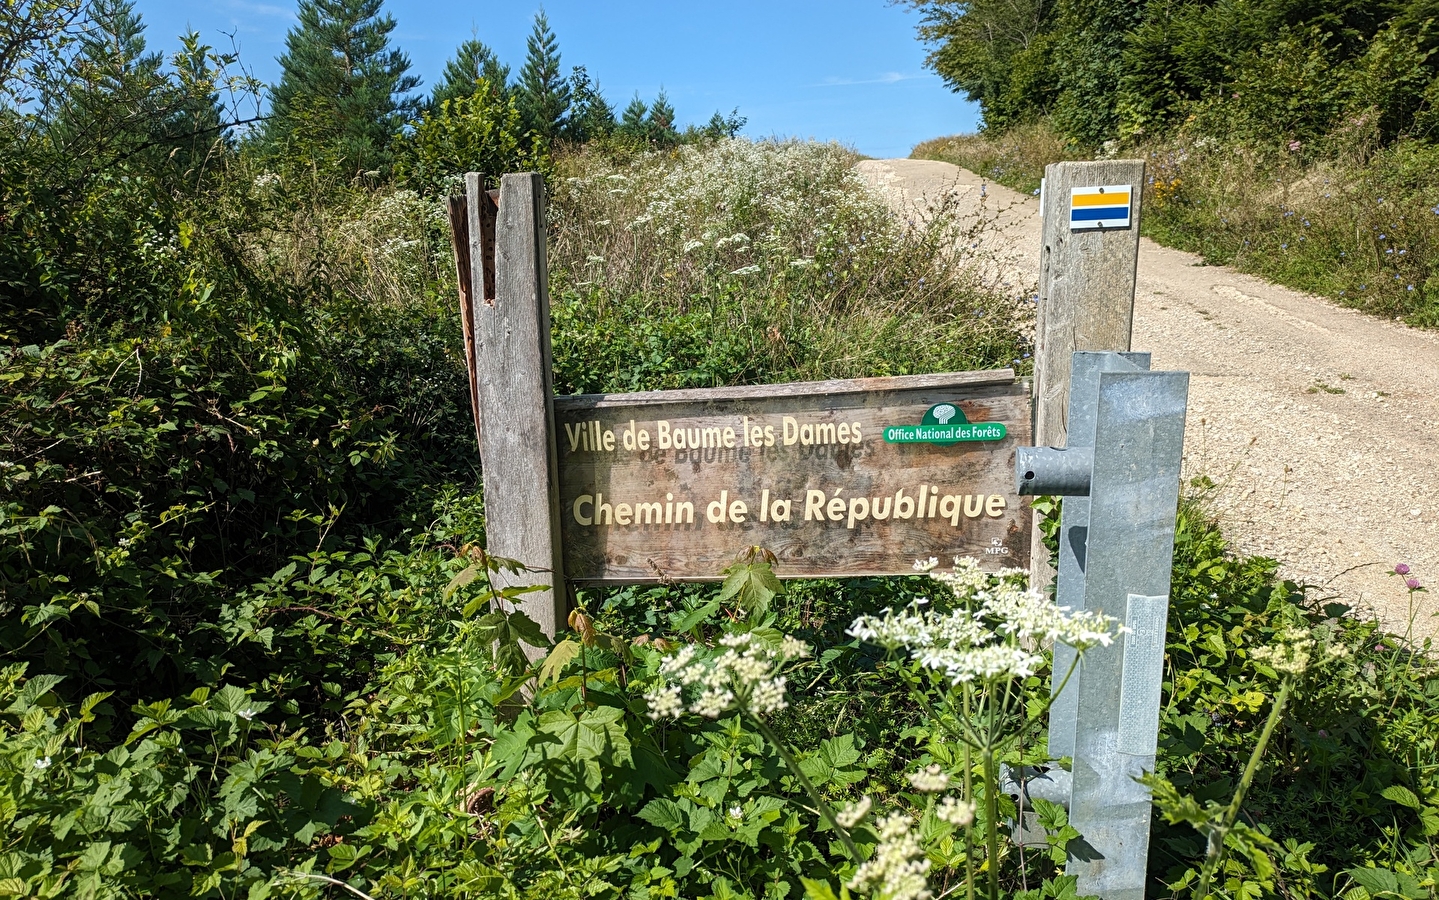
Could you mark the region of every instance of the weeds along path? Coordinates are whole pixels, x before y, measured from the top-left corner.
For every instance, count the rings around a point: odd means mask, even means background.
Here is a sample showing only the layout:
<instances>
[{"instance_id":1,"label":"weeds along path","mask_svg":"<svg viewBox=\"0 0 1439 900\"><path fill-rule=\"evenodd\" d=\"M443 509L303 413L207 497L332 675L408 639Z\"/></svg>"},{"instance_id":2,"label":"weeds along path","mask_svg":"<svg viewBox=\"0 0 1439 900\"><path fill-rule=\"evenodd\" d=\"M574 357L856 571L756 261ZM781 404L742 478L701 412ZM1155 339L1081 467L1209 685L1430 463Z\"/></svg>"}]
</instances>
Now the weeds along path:
<instances>
[{"instance_id":1,"label":"weeds along path","mask_svg":"<svg viewBox=\"0 0 1439 900\"><path fill-rule=\"evenodd\" d=\"M1283 288L1143 239L1140 247L1133 348L1152 351L1155 369L1185 369L1192 373L1186 456L1187 476L1213 480L1207 499L1237 551L1276 557L1285 576L1323 586L1323 593L1379 615L1388 629L1402 634L1409 622L1408 600L1400 580L1388 574L1397 562L1407 562L1429 588L1439 587L1439 336L1334 306L1326 300ZM1038 202L948 163L916 160L869 160L858 164L858 173L908 215L946 195L956 208L992 223L981 240L998 264L1031 283L1036 280L1040 236ZM1439 591L1416 594L1416 634L1439 632Z\"/></svg>"}]
</instances>

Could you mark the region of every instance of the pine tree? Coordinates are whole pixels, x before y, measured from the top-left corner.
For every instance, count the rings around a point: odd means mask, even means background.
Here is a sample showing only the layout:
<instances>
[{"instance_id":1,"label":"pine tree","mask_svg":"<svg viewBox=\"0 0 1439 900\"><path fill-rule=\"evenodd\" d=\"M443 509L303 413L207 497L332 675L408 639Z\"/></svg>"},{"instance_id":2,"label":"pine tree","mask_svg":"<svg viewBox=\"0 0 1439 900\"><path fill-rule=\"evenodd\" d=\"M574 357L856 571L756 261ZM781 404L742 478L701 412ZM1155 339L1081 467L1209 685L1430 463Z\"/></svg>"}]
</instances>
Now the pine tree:
<instances>
[{"instance_id":1,"label":"pine tree","mask_svg":"<svg viewBox=\"0 0 1439 900\"><path fill-rule=\"evenodd\" d=\"M42 106L53 114L51 138L68 153L84 153L86 148L102 143L127 156L141 147L157 145L169 107L177 100L175 92L162 72L163 55L147 51L143 23L130 0L97 0L91 8L92 21L77 42L73 63L67 69L63 78L41 85ZM169 152L156 146L156 153Z\"/></svg>"},{"instance_id":2,"label":"pine tree","mask_svg":"<svg viewBox=\"0 0 1439 900\"><path fill-rule=\"evenodd\" d=\"M646 117L650 108L641 99L637 90L634 96L623 112L619 131L626 135L634 137L644 137L646 132Z\"/></svg>"},{"instance_id":3,"label":"pine tree","mask_svg":"<svg viewBox=\"0 0 1439 900\"><path fill-rule=\"evenodd\" d=\"M536 15L531 35L528 40L526 62L521 72L517 89L518 104L527 132L543 142L550 142L561 133L571 104L570 86L560 73L560 56L555 35L550 29L542 8Z\"/></svg>"},{"instance_id":4,"label":"pine tree","mask_svg":"<svg viewBox=\"0 0 1439 900\"><path fill-rule=\"evenodd\" d=\"M564 137L577 142L583 142L610 135L616 129L616 121L613 107L606 101L599 89L599 85L591 80L584 66L577 66L571 71L570 84L573 101Z\"/></svg>"},{"instance_id":5,"label":"pine tree","mask_svg":"<svg viewBox=\"0 0 1439 900\"><path fill-rule=\"evenodd\" d=\"M490 48L476 38L461 43L454 55L446 64L440 80L435 87L430 100L431 106L438 107L444 100L471 96L474 92L478 81L484 79L500 101L507 99L510 92L510 67L502 64Z\"/></svg>"},{"instance_id":6,"label":"pine tree","mask_svg":"<svg viewBox=\"0 0 1439 900\"><path fill-rule=\"evenodd\" d=\"M679 135L675 125L675 110L668 100L666 93L662 87L651 107L647 119L647 135L650 142L660 146L668 146L677 142Z\"/></svg>"},{"instance_id":7,"label":"pine tree","mask_svg":"<svg viewBox=\"0 0 1439 900\"><path fill-rule=\"evenodd\" d=\"M382 0L299 0L299 25L288 33L280 82L272 89L272 110L266 133L270 148L286 156L308 156L325 167L336 165L352 171L382 168L388 164L388 145L407 117L418 110L418 102L408 94L420 84L418 77L407 75L410 63L405 53L389 47L389 34L397 26L391 15L381 15Z\"/></svg>"},{"instance_id":8,"label":"pine tree","mask_svg":"<svg viewBox=\"0 0 1439 900\"><path fill-rule=\"evenodd\" d=\"M650 108L648 118L651 125L658 131L674 131L675 110L668 100L666 91L662 87Z\"/></svg>"}]
</instances>

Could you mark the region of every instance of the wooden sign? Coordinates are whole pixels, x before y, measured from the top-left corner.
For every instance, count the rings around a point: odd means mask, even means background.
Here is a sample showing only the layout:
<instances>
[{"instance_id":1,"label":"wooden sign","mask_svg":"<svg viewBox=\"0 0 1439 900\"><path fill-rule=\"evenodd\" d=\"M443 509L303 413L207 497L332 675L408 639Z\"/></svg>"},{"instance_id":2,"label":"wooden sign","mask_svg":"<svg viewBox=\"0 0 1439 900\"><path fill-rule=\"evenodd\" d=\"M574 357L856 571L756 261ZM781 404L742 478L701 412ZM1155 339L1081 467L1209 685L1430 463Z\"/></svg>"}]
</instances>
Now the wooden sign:
<instances>
[{"instance_id":1,"label":"wooden sign","mask_svg":"<svg viewBox=\"0 0 1439 900\"><path fill-rule=\"evenodd\" d=\"M716 579L744 548L757 544L778 554L776 573L783 577L869 576L910 573L915 559L975 556L989 568L1029 565L1030 507L1014 492L1014 448L1030 444L1030 398L1011 370L993 371L697 390L555 397L560 533L565 575L572 581L603 582Z\"/></svg>"}]
</instances>

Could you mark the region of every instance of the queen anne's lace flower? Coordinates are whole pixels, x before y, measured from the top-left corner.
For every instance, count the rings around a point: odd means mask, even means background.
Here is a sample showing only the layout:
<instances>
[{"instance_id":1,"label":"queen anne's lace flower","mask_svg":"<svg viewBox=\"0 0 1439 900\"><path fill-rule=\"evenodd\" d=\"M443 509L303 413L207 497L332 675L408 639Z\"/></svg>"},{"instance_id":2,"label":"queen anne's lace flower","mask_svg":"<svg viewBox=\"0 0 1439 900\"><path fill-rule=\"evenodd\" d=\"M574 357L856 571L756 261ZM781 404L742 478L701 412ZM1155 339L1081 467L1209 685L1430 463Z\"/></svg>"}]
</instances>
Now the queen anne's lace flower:
<instances>
[{"instance_id":1,"label":"queen anne's lace flower","mask_svg":"<svg viewBox=\"0 0 1439 900\"><path fill-rule=\"evenodd\" d=\"M806 643L787 635L776 643L747 632L724 635L719 647L707 651L695 644L687 645L665 659L658 670L662 681L645 695L652 718L677 718L686 711L714 719L731 709L743 709L755 715L769 715L786 708L786 678L779 672L788 662L808 656L810 651ZM684 699L687 688L693 699L687 706Z\"/></svg>"},{"instance_id":2,"label":"queen anne's lace flower","mask_svg":"<svg viewBox=\"0 0 1439 900\"><path fill-rule=\"evenodd\" d=\"M929 793L937 793L946 790L949 786L950 779L948 774L943 771L940 765L932 764L924 769L906 776L912 787L917 791Z\"/></svg>"},{"instance_id":3,"label":"queen anne's lace flower","mask_svg":"<svg viewBox=\"0 0 1439 900\"><path fill-rule=\"evenodd\" d=\"M975 814L975 807L973 803L968 803L953 797L944 797L935 810L936 817L945 822L957 827L967 827L973 823Z\"/></svg>"},{"instance_id":4,"label":"queen anne's lace flower","mask_svg":"<svg viewBox=\"0 0 1439 900\"><path fill-rule=\"evenodd\" d=\"M849 885L852 890L872 892L882 900L928 900L932 895L927 884L926 875L930 867L919 838L912 830L912 820L900 813L894 813L882 820L877 827L880 841L872 856L859 867Z\"/></svg>"},{"instance_id":5,"label":"queen anne's lace flower","mask_svg":"<svg viewBox=\"0 0 1439 900\"><path fill-rule=\"evenodd\" d=\"M872 807L872 799L866 794L858 801L847 804L845 808L835 814L836 822L842 827L848 829L853 828L865 819Z\"/></svg>"},{"instance_id":6,"label":"queen anne's lace flower","mask_svg":"<svg viewBox=\"0 0 1439 900\"><path fill-rule=\"evenodd\" d=\"M972 559L957 559L952 572L931 572L931 577L948 587L965 606L946 613L926 608L921 600L899 612L885 610L880 616L859 616L847 633L890 650L905 650L925 667L942 673L954 684L1029 677L1042 667L1042 655L1024 648L1032 643L1055 640L1081 650L1098 645L1109 645L1122 629L1112 617L1086 611L1072 612L1021 586L1022 572L1014 569L988 574ZM931 571L934 560L916 562L917 571Z\"/></svg>"}]
</instances>

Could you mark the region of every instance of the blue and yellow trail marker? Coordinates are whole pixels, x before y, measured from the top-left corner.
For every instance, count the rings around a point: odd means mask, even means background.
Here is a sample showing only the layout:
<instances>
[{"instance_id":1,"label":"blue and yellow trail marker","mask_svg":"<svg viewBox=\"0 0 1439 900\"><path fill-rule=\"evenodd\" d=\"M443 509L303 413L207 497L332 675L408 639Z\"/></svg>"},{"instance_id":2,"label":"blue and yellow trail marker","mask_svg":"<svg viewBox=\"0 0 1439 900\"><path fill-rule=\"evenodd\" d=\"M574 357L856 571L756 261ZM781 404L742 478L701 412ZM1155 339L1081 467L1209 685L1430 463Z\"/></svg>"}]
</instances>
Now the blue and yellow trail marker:
<instances>
[{"instance_id":1,"label":"blue and yellow trail marker","mask_svg":"<svg viewBox=\"0 0 1439 900\"><path fill-rule=\"evenodd\" d=\"M1131 227L1131 185L1108 185L1071 188L1070 206L1070 230L1099 229L1119 229Z\"/></svg>"}]
</instances>

